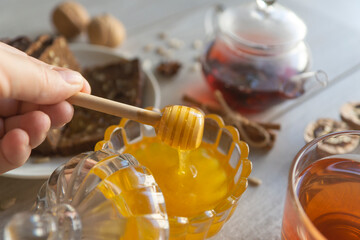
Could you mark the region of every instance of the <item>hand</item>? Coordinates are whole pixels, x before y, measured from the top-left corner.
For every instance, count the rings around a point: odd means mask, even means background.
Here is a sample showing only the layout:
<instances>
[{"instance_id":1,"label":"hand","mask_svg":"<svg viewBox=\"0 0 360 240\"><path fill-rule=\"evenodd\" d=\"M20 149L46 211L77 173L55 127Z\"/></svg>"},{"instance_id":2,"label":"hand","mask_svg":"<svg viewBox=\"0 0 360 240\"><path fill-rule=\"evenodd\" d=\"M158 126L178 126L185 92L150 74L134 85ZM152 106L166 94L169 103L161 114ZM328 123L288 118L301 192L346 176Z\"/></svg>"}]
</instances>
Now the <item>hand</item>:
<instances>
[{"instance_id":1,"label":"hand","mask_svg":"<svg viewBox=\"0 0 360 240\"><path fill-rule=\"evenodd\" d=\"M51 127L59 127L69 122L73 115L73 106L65 100L79 91L90 93L90 86L80 73L68 69L51 66L31 57L20 51L3 43L0 43L0 174L23 165L30 155L32 149L36 147L42 143L46 137L47 133Z\"/></svg>"}]
</instances>

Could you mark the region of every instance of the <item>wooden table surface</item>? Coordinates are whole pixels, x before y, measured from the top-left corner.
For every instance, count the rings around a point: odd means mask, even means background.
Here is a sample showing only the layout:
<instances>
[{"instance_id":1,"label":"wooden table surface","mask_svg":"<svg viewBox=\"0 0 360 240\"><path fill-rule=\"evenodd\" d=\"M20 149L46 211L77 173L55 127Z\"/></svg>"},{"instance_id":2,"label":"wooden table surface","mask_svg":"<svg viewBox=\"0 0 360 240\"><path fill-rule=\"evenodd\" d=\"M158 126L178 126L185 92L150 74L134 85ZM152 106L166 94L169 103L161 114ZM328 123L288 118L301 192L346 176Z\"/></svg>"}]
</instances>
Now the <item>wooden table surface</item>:
<instances>
[{"instance_id":1,"label":"wooden table surface","mask_svg":"<svg viewBox=\"0 0 360 240\"><path fill-rule=\"evenodd\" d=\"M280 239L281 223L289 168L292 160L298 150L304 145L303 130L308 123L320 117L328 117L339 119L339 107L348 101L360 101L360 2L355 0L342 1L328 0L301 0L284 0L278 2L294 11L304 20L308 27L307 41L312 51L312 69L322 69L328 74L330 83L326 88L316 89L295 100L290 100L273 108L252 117L262 121L280 122L281 126L274 148L267 152L251 149L250 158L253 163L253 171L251 175L262 180L262 184L257 187L249 187L243 196L234 215L214 239ZM84 5L92 16L103 13L111 13L124 23L128 34L125 44L113 51L121 53L129 53L144 59L150 59L155 63L161 59L153 52L144 52L143 47L148 44L159 46L164 43L157 37L159 33L164 32L170 37L181 39L186 44L183 48L174 52L174 56L184 64L180 74L170 81L159 80L161 92L161 106L182 103L181 98L184 93L211 94L200 71L191 71L195 59L201 52L190 47L194 40L206 40L204 28L204 15L213 5L220 2L229 8L245 1L225 0L221 1L211 0L184 0L180 1L152 0L110 1L81 0L80 3ZM0 37L15 37L19 35L37 36L42 33L53 32L49 18L51 11L59 1L35 0L31 1L21 0L0 0ZM37 192L45 179L34 180L0 177L0 202L16 198L15 204L8 209L0 211L0 236L2 236L3 227L12 215L17 212L30 209L34 202ZM76 41L82 42L87 41L82 37Z\"/></svg>"}]
</instances>

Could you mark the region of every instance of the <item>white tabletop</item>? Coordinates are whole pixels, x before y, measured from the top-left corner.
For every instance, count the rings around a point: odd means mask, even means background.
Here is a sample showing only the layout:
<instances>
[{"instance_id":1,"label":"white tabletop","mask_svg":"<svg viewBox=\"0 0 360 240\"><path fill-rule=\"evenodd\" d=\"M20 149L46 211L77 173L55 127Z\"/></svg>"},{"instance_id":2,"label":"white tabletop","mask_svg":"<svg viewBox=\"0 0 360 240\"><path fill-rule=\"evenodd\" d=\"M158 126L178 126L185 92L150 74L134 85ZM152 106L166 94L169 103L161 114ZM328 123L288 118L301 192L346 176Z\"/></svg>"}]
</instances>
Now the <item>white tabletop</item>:
<instances>
[{"instance_id":1,"label":"white tabletop","mask_svg":"<svg viewBox=\"0 0 360 240\"><path fill-rule=\"evenodd\" d=\"M360 2L355 0L342 1L328 0L301 0L284 0L279 2L299 15L309 27L306 40L312 50L312 70L322 69L328 74L330 83L326 88L314 90L295 100L288 101L260 114L250 117L262 121L270 121L282 124L275 145L270 151L261 151L250 149L250 159L253 163L252 176L262 179L262 184L257 187L249 187L244 194L234 215L214 239L280 239L281 223L289 168L292 160L298 150L304 145L303 134L304 128L309 122L321 117L328 117L339 119L339 107L346 102L360 100L360 14ZM200 71L191 71L194 60L201 52L190 47L194 40L205 41L204 18L206 11L219 2L227 6L233 6L245 1L225 0L221 1L209 0L187 0L177 1L153 0L110 1L81 0L80 3L84 5L92 16L103 13L110 13L122 21L127 29L127 38L125 43L114 51L140 57L142 59L150 59L155 65L161 58L153 52L145 52L143 47L148 44L156 46L164 46L164 41L158 38L158 34L164 32L169 36L184 41L184 47L173 52L174 57L184 64L179 75L170 80L159 80L161 95L161 106L172 104L181 104L183 94L210 95L211 94ZM42 33L53 32L50 20L50 12L59 1L33 0L0 0L0 38L23 35L36 36ZM0 213L0 235L5 224L13 213L31 208L35 200L36 194L44 180L28 180L0 177L0 201L16 197L16 204ZM86 42L84 35L76 42Z\"/></svg>"}]
</instances>

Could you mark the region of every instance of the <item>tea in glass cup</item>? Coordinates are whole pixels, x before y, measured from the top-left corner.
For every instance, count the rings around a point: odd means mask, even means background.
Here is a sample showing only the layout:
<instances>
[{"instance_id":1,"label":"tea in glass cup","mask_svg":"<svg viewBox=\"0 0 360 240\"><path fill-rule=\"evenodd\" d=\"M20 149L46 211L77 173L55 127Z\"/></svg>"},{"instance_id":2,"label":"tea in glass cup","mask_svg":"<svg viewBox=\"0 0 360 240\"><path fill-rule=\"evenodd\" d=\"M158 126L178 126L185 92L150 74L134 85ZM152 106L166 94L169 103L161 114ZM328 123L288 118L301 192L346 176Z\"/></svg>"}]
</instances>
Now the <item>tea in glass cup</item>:
<instances>
[{"instance_id":1,"label":"tea in glass cup","mask_svg":"<svg viewBox=\"0 0 360 240\"><path fill-rule=\"evenodd\" d=\"M360 135L360 131L351 130L333 133L319 137L305 145L296 156L290 169L288 186L283 218L282 229L282 239L286 240L301 239L347 239L351 240L356 239L360 239L360 147L359 143Z\"/></svg>"}]
</instances>

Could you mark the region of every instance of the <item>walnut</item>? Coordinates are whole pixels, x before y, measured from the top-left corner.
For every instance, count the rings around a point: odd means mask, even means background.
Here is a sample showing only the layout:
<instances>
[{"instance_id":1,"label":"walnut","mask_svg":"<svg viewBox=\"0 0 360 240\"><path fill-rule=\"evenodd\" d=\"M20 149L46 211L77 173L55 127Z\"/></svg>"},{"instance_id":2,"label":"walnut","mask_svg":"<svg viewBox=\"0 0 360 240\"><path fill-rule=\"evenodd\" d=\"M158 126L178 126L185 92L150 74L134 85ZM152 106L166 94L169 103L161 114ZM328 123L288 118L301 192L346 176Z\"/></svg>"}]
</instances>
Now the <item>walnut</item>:
<instances>
[{"instance_id":1,"label":"walnut","mask_svg":"<svg viewBox=\"0 0 360 240\"><path fill-rule=\"evenodd\" d=\"M342 120L348 124L352 129L355 129L360 130L360 104L359 102L356 102L352 103L347 103L342 106L340 110L340 115Z\"/></svg>"},{"instance_id":2,"label":"walnut","mask_svg":"<svg viewBox=\"0 0 360 240\"><path fill-rule=\"evenodd\" d=\"M348 153L356 149L359 144L359 140L358 136L352 135L354 136L341 136L330 138L321 142L317 143L317 151L320 156L326 156L330 154L341 154ZM349 129L345 122L337 121L333 119L327 118L321 118L316 121L311 123L306 127L304 137L306 142L310 142L314 139L323 135L335 132L347 130Z\"/></svg>"},{"instance_id":3,"label":"walnut","mask_svg":"<svg viewBox=\"0 0 360 240\"><path fill-rule=\"evenodd\" d=\"M52 21L55 27L59 33L63 35L68 39L74 38L75 37L85 30L90 20L89 14L83 6L75 2L70 1L66 1L58 5L54 10L52 14Z\"/></svg>"},{"instance_id":4,"label":"walnut","mask_svg":"<svg viewBox=\"0 0 360 240\"><path fill-rule=\"evenodd\" d=\"M320 118L315 121L308 124L305 130L304 137L304 138L307 143L311 141L316 138L329 133L346 130L349 128L346 124L346 123L329 118Z\"/></svg>"},{"instance_id":5,"label":"walnut","mask_svg":"<svg viewBox=\"0 0 360 240\"><path fill-rule=\"evenodd\" d=\"M156 68L156 72L160 75L166 77L171 77L177 74L177 73L181 67L181 63L180 63L176 61L167 61L165 62L160 62Z\"/></svg>"},{"instance_id":6,"label":"walnut","mask_svg":"<svg viewBox=\"0 0 360 240\"><path fill-rule=\"evenodd\" d=\"M93 18L90 22L87 28L87 32L90 43L100 45L111 47L116 47L120 45L125 39L126 33L125 29L122 23L114 17L108 14L104 14Z\"/></svg>"}]
</instances>

